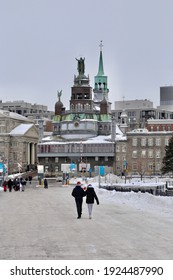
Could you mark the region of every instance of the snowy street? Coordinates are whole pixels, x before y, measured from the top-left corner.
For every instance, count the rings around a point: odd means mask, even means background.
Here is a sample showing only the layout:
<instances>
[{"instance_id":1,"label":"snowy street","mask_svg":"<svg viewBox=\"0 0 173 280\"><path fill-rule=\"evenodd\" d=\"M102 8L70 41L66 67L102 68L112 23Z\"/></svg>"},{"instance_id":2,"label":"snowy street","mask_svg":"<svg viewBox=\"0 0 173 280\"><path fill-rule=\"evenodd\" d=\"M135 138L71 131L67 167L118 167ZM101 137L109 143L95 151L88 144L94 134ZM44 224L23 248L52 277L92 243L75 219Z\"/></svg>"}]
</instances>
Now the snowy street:
<instances>
[{"instance_id":1,"label":"snowy street","mask_svg":"<svg viewBox=\"0 0 173 280\"><path fill-rule=\"evenodd\" d=\"M71 195L73 186L61 186L61 183L50 183L48 190L41 187L35 187L37 183L33 181L31 186L27 185L25 192L0 192L0 259L31 259L35 260L40 259L74 260L78 259L95 260L103 259L108 260L120 259L125 260L142 259L158 259L173 260L173 197L157 197L150 194L110 192L102 189L94 188L100 201L100 205L94 204L93 213L93 218L89 221L85 199L84 197L82 218L78 220L76 210L74 199Z\"/></svg>"}]
</instances>

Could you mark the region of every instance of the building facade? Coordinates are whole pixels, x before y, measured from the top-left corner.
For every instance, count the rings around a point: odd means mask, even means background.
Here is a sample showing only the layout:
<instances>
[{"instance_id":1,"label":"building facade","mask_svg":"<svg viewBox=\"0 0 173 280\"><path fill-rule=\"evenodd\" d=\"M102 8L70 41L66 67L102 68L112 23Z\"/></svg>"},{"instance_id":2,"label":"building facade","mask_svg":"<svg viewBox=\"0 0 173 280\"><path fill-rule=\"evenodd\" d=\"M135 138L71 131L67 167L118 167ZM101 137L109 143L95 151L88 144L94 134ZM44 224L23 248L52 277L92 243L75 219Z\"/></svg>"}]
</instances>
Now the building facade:
<instances>
[{"instance_id":1,"label":"building facade","mask_svg":"<svg viewBox=\"0 0 173 280\"><path fill-rule=\"evenodd\" d=\"M106 76L103 75L103 66L102 49L100 49L99 70L95 80L95 87L94 92L95 100L92 99L92 88L90 85L89 76L85 76L85 63L83 58L77 59L78 63L77 65L78 75L74 77L74 83L71 89L70 110L65 110L61 101L62 90L58 92L58 100L55 105L55 116L52 123L54 128L52 137L44 138L41 143L38 144L38 160L40 165L44 165L44 171L49 176L57 175L57 172L62 171L65 165L76 166L77 171L87 170L85 171L94 170L95 165L109 166L107 167L115 168L115 132L114 134L114 138L112 138L112 127L115 127L113 123L111 115L110 104L108 101L108 92ZM116 134L122 135L122 132L117 128Z\"/></svg>"},{"instance_id":2,"label":"building facade","mask_svg":"<svg viewBox=\"0 0 173 280\"><path fill-rule=\"evenodd\" d=\"M29 170L35 168L37 161L37 155L36 151L37 149L38 135L38 131L33 122L25 117L15 113L3 110L0 110L0 162L5 164L8 174L19 172L19 165L20 167L20 171L24 171Z\"/></svg>"}]
</instances>

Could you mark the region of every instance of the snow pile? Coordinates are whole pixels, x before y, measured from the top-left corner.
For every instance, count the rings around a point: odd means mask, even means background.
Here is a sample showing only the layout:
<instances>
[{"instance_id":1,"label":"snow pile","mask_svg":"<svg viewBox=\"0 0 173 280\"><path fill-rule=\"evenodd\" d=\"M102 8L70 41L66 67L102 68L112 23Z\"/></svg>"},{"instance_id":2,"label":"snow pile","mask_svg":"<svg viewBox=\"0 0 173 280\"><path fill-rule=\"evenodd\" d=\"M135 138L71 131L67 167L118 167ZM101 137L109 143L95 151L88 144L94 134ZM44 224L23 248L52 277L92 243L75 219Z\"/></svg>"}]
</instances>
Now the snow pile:
<instances>
[{"instance_id":1,"label":"snow pile","mask_svg":"<svg viewBox=\"0 0 173 280\"><path fill-rule=\"evenodd\" d=\"M123 192L109 191L102 189L100 189L96 188L97 193L101 201L105 203L114 203L120 205L124 205L141 211L155 214L164 217L173 217L173 197L161 196L155 196L151 194L138 192L139 193L131 192Z\"/></svg>"},{"instance_id":2,"label":"snow pile","mask_svg":"<svg viewBox=\"0 0 173 280\"><path fill-rule=\"evenodd\" d=\"M112 174L108 174L105 176L100 176L100 183L103 184L113 184L120 183L124 182L124 180L116 175ZM90 178L87 180L91 183L98 183L99 181L99 176L95 176L97 177Z\"/></svg>"}]
</instances>

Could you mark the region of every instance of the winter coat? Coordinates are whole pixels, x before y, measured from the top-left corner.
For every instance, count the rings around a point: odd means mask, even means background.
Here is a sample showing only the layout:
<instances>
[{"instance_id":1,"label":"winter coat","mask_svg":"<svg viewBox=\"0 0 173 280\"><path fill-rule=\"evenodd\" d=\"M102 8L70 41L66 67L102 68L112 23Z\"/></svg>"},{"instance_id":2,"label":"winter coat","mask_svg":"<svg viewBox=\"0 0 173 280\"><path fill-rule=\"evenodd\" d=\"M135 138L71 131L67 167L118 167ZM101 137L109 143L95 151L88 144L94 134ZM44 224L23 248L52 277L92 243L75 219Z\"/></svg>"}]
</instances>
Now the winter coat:
<instances>
[{"instance_id":1,"label":"winter coat","mask_svg":"<svg viewBox=\"0 0 173 280\"><path fill-rule=\"evenodd\" d=\"M82 187L77 185L73 190L72 192L72 196L75 197L76 202L77 201L82 201L84 196L86 196L86 192L81 188Z\"/></svg>"},{"instance_id":2,"label":"winter coat","mask_svg":"<svg viewBox=\"0 0 173 280\"><path fill-rule=\"evenodd\" d=\"M7 185L8 183L8 187L11 188L12 188L13 184L12 180L10 179L9 178Z\"/></svg>"},{"instance_id":3,"label":"winter coat","mask_svg":"<svg viewBox=\"0 0 173 280\"><path fill-rule=\"evenodd\" d=\"M86 191L86 203L89 204L93 204L94 202L94 198L96 201L98 205L99 203L99 201L97 196L95 192L93 187L88 187Z\"/></svg>"},{"instance_id":4,"label":"winter coat","mask_svg":"<svg viewBox=\"0 0 173 280\"><path fill-rule=\"evenodd\" d=\"M48 186L48 184L47 179L44 179L44 187L47 188Z\"/></svg>"}]
</instances>

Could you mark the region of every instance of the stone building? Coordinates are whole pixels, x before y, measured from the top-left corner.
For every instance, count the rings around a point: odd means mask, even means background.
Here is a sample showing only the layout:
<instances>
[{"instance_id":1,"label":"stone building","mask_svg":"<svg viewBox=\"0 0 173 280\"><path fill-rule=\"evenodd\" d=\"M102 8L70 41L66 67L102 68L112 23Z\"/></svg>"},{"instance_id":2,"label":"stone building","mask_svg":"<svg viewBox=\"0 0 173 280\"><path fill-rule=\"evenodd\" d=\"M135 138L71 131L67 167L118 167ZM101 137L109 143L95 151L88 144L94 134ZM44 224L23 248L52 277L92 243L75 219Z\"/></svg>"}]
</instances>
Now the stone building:
<instances>
[{"instance_id":1,"label":"stone building","mask_svg":"<svg viewBox=\"0 0 173 280\"><path fill-rule=\"evenodd\" d=\"M137 173L141 174L150 175L160 174L160 170L162 166L162 160L165 154L165 146L169 144L169 140L172 136L172 131L149 131L146 129L136 129L130 132L127 132L127 141L126 154L127 168L129 173Z\"/></svg>"},{"instance_id":2,"label":"stone building","mask_svg":"<svg viewBox=\"0 0 173 280\"><path fill-rule=\"evenodd\" d=\"M38 140L38 131L33 122L25 117L15 113L3 110L0 110L0 159L1 163L4 163L6 167L9 174L18 172L20 166L20 171L29 169L34 168L37 162L36 151L36 147Z\"/></svg>"},{"instance_id":3,"label":"stone building","mask_svg":"<svg viewBox=\"0 0 173 280\"><path fill-rule=\"evenodd\" d=\"M65 110L61 101L62 90L58 92L58 100L55 106L55 116L52 123L55 128L51 137L44 138L41 143L38 144L38 160L40 165L44 165L44 170L47 175L51 176L55 175L67 165L76 167L77 171L88 170L94 170L95 165L108 166L113 170L115 162L115 137L112 139L112 132L113 123L111 115L110 104L108 100L108 96L107 79L103 72L103 66L102 49L100 49L99 69L98 74L95 78L94 101L92 98L92 88L90 84L89 76L85 76L85 66L83 58L77 59L78 63L78 75L74 77L74 83L71 89L70 110ZM115 135L122 135L122 133L117 127Z\"/></svg>"}]
</instances>

